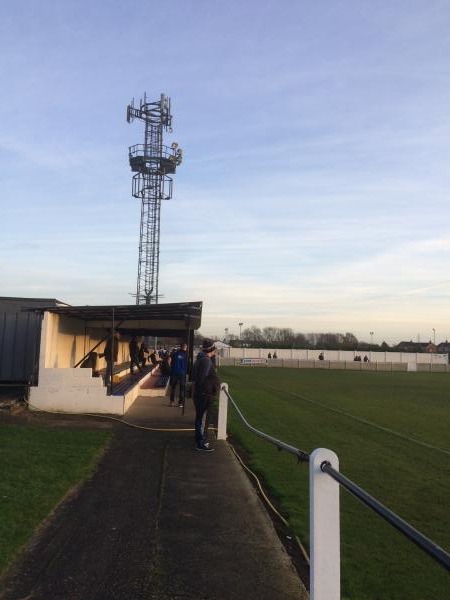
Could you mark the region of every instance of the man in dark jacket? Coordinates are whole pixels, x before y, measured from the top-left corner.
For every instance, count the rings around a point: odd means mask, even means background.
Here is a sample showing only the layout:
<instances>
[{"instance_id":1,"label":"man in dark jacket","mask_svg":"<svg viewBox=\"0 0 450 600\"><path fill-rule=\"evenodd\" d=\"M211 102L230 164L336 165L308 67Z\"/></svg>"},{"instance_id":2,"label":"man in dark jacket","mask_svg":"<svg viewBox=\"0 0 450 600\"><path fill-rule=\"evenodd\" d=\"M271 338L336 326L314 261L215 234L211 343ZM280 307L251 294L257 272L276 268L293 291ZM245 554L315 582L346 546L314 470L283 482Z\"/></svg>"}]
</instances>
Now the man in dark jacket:
<instances>
[{"instance_id":1,"label":"man in dark jacket","mask_svg":"<svg viewBox=\"0 0 450 600\"><path fill-rule=\"evenodd\" d=\"M116 363L118 359L119 339L119 333L114 331L112 336L111 332L107 339L104 350L104 357L106 362L105 383L106 386L110 386L113 372L114 363Z\"/></svg>"},{"instance_id":2,"label":"man in dark jacket","mask_svg":"<svg viewBox=\"0 0 450 600\"><path fill-rule=\"evenodd\" d=\"M193 384L192 389L192 393L194 404L196 410L195 423L195 437L198 451L210 452L214 450L206 440L208 410L213 399L219 391L220 384L214 366L214 362L215 347L213 341L205 338L203 341L202 350L199 354L193 368L192 378Z\"/></svg>"},{"instance_id":3,"label":"man in dark jacket","mask_svg":"<svg viewBox=\"0 0 450 600\"><path fill-rule=\"evenodd\" d=\"M139 345L136 337L134 335L130 340L129 344L130 366L130 374L133 374L133 367L136 366L140 372L142 370L139 359Z\"/></svg>"},{"instance_id":4,"label":"man in dark jacket","mask_svg":"<svg viewBox=\"0 0 450 600\"><path fill-rule=\"evenodd\" d=\"M146 355L150 354L146 343L143 339L139 349L138 358L141 367L145 367L147 359Z\"/></svg>"}]
</instances>

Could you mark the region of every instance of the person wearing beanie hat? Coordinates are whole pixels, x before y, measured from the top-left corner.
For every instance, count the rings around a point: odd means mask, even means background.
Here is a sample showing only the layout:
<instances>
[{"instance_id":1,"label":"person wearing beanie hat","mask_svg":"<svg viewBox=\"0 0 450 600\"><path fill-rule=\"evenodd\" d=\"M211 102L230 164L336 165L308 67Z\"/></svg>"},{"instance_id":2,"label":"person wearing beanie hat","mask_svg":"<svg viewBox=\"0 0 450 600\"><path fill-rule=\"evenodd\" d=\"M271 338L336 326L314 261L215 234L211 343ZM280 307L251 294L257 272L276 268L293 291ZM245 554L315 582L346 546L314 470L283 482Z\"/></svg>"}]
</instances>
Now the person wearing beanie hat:
<instances>
[{"instance_id":1,"label":"person wearing beanie hat","mask_svg":"<svg viewBox=\"0 0 450 600\"><path fill-rule=\"evenodd\" d=\"M213 360L215 351L214 341L205 337L202 344L202 350L199 354L193 368L192 377L192 396L196 412L195 419L195 432L196 446L198 451L212 452L214 449L210 447L206 439L208 418L208 410L215 395L219 392L220 382L215 371Z\"/></svg>"},{"instance_id":2,"label":"person wearing beanie hat","mask_svg":"<svg viewBox=\"0 0 450 600\"><path fill-rule=\"evenodd\" d=\"M206 338L204 338L202 344L202 351L206 353L213 352L211 351L215 350L215 346L213 340Z\"/></svg>"}]
</instances>

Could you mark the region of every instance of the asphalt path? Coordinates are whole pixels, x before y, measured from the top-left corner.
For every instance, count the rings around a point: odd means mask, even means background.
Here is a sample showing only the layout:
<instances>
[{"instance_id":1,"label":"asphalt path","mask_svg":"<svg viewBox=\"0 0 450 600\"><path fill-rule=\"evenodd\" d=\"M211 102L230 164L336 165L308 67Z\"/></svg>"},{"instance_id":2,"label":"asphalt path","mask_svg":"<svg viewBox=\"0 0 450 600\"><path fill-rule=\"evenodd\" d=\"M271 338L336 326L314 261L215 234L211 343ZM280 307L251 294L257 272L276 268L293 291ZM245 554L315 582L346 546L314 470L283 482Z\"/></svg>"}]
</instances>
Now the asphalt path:
<instances>
[{"instance_id":1,"label":"asphalt path","mask_svg":"<svg viewBox=\"0 0 450 600\"><path fill-rule=\"evenodd\" d=\"M192 431L148 431L115 423L113 440L92 478L66 498L51 516L3 579L0 594L1 600L176 600L186 599L207 600L305 600L308 596L260 500L225 441L211 440L215 452L203 453L195 450ZM179 408L168 408L166 398L141 398L126 415L127 420L143 427L170 429L187 429L193 424L193 409L188 406L184 416ZM64 419L64 426L70 426L70 419Z\"/></svg>"}]
</instances>

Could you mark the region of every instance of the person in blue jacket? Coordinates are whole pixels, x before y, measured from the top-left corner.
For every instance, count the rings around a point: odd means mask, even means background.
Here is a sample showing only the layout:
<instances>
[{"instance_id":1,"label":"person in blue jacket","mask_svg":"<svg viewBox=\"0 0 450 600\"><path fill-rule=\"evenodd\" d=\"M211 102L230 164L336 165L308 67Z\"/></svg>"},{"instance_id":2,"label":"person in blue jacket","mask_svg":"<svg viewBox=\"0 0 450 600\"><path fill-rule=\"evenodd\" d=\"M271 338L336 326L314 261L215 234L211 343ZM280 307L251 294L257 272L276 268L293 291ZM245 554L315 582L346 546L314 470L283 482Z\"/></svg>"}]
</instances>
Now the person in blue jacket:
<instances>
[{"instance_id":1,"label":"person in blue jacket","mask_svg":"<svg viewBox=\"0 0 450 600\"><path fill-rule=\"evenodd\" d=\"M187 343L182 343L179 349L172 352L171 359L170 393L170 406L174 406L177 385L179 388L179 395L178 406L183 407L185 402L186 382L186 377L188 365Z\"/></svg>"}]
</instances>

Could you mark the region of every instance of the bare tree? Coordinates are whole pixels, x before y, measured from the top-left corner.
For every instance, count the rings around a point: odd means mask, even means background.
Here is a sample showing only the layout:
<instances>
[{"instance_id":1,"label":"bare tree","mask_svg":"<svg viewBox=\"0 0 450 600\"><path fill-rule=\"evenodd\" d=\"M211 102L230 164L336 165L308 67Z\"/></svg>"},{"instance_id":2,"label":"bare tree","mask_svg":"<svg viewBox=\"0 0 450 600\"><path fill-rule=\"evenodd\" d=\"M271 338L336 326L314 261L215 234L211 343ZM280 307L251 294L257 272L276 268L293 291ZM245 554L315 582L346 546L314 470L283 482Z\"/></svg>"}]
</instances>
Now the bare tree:
<instances>
[{"instance_id":1,"label":"bare tree","mask_svg":"<svg viewBox=\"0 0 450 600\"><path fill-rule=\"evenodd\" d=\"M290 328L282 328L280 329L279 330L279 338L280 342L285 343L283 344L291 345L294 343L295 337L294 331Z\"/></svg>"},{"instance_id":2,"label":"bare tree","mask_svg":"<svg viewBox=\"0 0 450 600\"><path fill-rule=\"evenodd\" d=\"M304 348L309 346L310 345L306 338L306 336L302 333L296 333L295 336L294 341L294 345L298 348Z\"/></svg>"},{"instance_id":3,"label":"bare tree","mask_svg":"<svg viewBox=\"0 0 450 600\"><path fill-rule=\"evenodd\" d=\"M275 327L265 327L263 330L263 336L265 341L269 344L273 343L278 340L279 333L279 329Z\"/></svg>"},{"instance_id":4,"label":"bare tree","mask_svg":"<svg viewBox=\"0 0 450 600\"><path fill-rule=\"evenodd\" d=\"M316 345L317 348L330 349L335 349L339 348L339 339L341 334L331 333L325 333L321 334L317 334Z\"/></svg>"},{"instance_id":5,"label":"bare tree","mask_svg":"<svg viewBox=\"0 0 450 600\"><path fill-rule=\"evenodd\" d=\"M345 349L351 350L356 349L358 345L358 341L354 334L347 332L344 337L342 341L342 347Z\"/></svg>"},{"instance_id":6,"label":"bare tree","mask_svg":"<svg viewBox=\"0 0 450 600\"><path fill-rule=\"evenodd\" d=\"M243 340L251 342L261 342L265 339L260 328L254 325L253 325L249 328L247 328L243 330L241 337Z\"/></svg>"}]
</instances>

